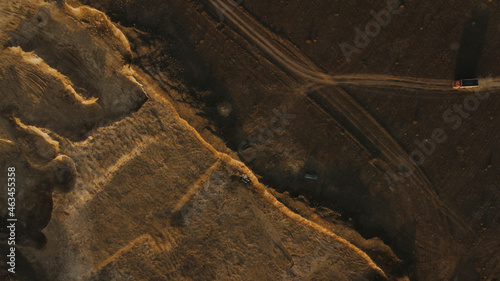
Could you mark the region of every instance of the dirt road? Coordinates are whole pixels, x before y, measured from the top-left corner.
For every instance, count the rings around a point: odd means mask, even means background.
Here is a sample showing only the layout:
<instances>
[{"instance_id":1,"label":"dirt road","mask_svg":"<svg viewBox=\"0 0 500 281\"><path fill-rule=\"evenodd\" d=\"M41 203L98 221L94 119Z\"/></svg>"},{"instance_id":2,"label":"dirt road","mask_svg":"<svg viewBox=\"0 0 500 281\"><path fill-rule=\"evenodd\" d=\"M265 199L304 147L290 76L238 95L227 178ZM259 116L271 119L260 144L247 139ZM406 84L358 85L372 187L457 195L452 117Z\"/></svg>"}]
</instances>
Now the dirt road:
<instances>
[{"instance_id":1,"label":"dirt road","mask_svg":"<svg viewBox=\"0 0 500 281\"><path fill-rule=\"evenodd\" d=\"M230 24L250 40L286 72L296 77L323 85L338 86L342 85L384 88L396 88L416 90L429 90L440 91L445 95L449 95L451 91L450 81L407 77L399 77L384 75L369 75L365 74L334 76L324 73L291 44L283 41L277 42L268 30L240 9L233 3L220 0L209 1L219 14L223 14ZM354 136L363 144L378 150L381 158L387 165L383 165L397 173L400 162L400 157L408 158L408 154L366 110L354 100L351 96L341 89L337 89L333 95L324 91L320 91L322 102L330 102L338 113L347 121L346 128L353 128L360 133ZM418 165L409 160L413 172L406 179L421 189L429 200L445 213L448 218L464 231L468 233L468 228L465 223L442 203L436 193L432 184ZM495 85L500 86L497 82L489 86Z\"/></svg>"}]
</instances>

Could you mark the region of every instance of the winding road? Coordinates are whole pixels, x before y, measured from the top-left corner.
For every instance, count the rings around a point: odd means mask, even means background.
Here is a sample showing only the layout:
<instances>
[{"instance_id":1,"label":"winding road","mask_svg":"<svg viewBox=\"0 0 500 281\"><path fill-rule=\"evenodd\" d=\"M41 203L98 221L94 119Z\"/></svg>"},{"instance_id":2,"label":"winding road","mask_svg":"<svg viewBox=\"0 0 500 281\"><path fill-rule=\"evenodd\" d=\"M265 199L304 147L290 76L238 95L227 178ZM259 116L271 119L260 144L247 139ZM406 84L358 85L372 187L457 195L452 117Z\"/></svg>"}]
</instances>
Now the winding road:
<instances>
[{"instance_id":1,"label":"winding road","mask_svg":"<svg viewBox=\"0 0 500 281\"><path fill-rule=\"evenodd\" d=\"M452 90L450 81L445 80L390 76L390 75L363 74L343 75L330 75L323 72L294 46L290 43L278 37L230 1L218 0L202 0L210 8L214 9L219 15L223 15L228 25L252 42L272 61L279 67L290 75L310 83L326 86L355 86L378 88L394 88L398 89L436 91L441 95L457 95L457 91ZM347 93L340 88L335 87L334 91L319 90L318 94L322 100L329 102L342 118L347 128L353 128L360 133L354 135L362 145L372 148L376 147L379 153L375 166L385 172L392 171L397 175L401 157L408 159L408 153L372 116ZM433 185L419 166L411 161L407 161L414 171L406 176L406 182L411 182L415 186L420 187L419 192L430 201L418 203L423 204L430 203L438 207L446 218L466 233L470 233L470 227L465 224L462 219L442 203ZM481 79L480 84L486 85L489 90L500 89L500 79ZM414 193L403 188L407 200L414 200ZM421 205L423 213L428 208Z\"/></svg>"},{"instance_id":2,"label":"winding road","mask_svg":"<svg viewBox=\"0 0 500 281\"><path fill-rule=\"evenodd\" d=\"M439 91L456 96L457 92L452 90L451 84L450 80L407 77L399 77L390 75L368 74L336 75L330 75L321 71L315 64L306 57L292 44L277 36L264 27L257 21L246 13L241 12L237 14L239 10L235 3L230 1L214 0L210 1L215 9L224 15L228 20L233 25L265 53L283 69L290 74L318 84L336 86L356 86L391 89L392 88L410 90L416 90ZM479 82L480 88L492 90L500 89L500 78L481 78ZM271 40L267 39L262 33L271 38Z\"/></svg>"}]
</instances>

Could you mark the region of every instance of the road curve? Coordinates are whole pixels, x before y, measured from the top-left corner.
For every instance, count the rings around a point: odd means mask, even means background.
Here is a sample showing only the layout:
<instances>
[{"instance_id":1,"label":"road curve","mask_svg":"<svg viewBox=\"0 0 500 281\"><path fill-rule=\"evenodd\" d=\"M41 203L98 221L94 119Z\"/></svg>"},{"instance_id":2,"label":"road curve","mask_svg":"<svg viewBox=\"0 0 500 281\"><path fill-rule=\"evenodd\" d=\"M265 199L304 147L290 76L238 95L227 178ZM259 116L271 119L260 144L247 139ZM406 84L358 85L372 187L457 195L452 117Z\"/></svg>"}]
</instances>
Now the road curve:
<instances>
[{"instance_id":1,"label":"road curve","mask_svg":"<svg viewBox=\"0 0 500 281\"><path fill-rule=\"evenodd\" d=\"M255 30L255 26L260 25L256 20L242 13L241 17L234 12L238 8L234 2L225 3L223 0L211 0L210 2L218 11L223 13L234 25L237 28L256 44L260 49L289 73L309 81L321 84L335 86L357 86L377 88L392 88L410 90L426 90L446 92L446 94L457 94L452 90L451 81L440 79L434 79L407 77L399 77L390 75L372 74L330 75L323 72L311 61L303 55L291 44L284 41L276 36L270 36L277 42L273 43ZM500 89L500 78L495 79L480 79L480 85L485 84L489 90ZM291 54L296 58L291 58L287 53ZM253 22L253 26L247 22Z\"/></svg>"},{"instance_id":2,"label":"road curve","mask_svg":"<svg viewBox=\"0 0 500 281\"><path fill-rule=\"evenodd\" d=\"M429 79L380 75L359 74L334 76L324 73L292 45L284 42L273 43L254 29L258 28L269 34L267 30L261 27L260 23L245 13L240 12L241 17L235 12L240 10L234 3L228 4L221 0L209 0L213 7L224 14L228 21L238 29L259 48L287 72L292 75L314 83L333 86L340 86L344 85L370 87L411 89L418 90L432 90L450 93L451 89L450 81L434 79ZM339 89L335 95L330 95L328 99L349 124L361 132L362 143L373 145L377 147L383 159L396 174L402 156L408 159L408 154L366 110L344 91ZM467 233L469 229L463 221L443 204L436 193L432 184L420 167L411 161L408 161L414 171L406 179L418 186L428 199L445 213L449 220L453 221L455 225ZM490 83L490 90L492 85L500 86L500 83ZM287 53L293 54L293 56L287 55ZM323 91L322 95L327 94Z\"/></svg>"}]
</instances>

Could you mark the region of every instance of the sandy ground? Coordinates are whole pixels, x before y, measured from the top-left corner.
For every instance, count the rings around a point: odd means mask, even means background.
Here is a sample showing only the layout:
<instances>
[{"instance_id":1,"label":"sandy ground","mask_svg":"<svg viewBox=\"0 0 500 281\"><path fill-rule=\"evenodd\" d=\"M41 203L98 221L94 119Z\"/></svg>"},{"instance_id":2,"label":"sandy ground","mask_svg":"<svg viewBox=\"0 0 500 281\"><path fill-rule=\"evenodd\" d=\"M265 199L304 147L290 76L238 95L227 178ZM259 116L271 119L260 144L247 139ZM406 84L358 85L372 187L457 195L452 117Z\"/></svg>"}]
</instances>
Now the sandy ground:
<instances>
[{"instance_id":1,"label":"sandy ground","mask_svg":"<svg viewBox=\"0 0 500 281\"><path fill-rule=\"evenodd\" d=\"M184 117L197 111L189 101L184 105L175 103L189 87L178 83L174 76L152 71L146 55L141 56L138 48L142 43L147 49L155 46L139 40L148 34L129 28L119 28L101 11L74 3L27 1L2 6L2 52L0 58L0 72L2 76L0 132L2 167L15 166L19 189L17 214L19 219L16 274L8 274L8 264L2 263L1 278L15 280L327 280L408 280L399 268L402 262L381 239L365 239L348 225L334 218L325 220L307 205L271 189L227 147L214 128L202 128L216 125L203 117ZM216 108L222 116L228 116L227 103ZM6 193L2 193L2 210L6 209ZM7 230L2 227L2 241L6 240ZM8 248L4 242L1 249L4 257ZM318 214L329 214L327 208ZM8 215L2 211L3 220ZM135 60L139 65L129 64Z\"/></svg>"},{"instance_id":2,"label":"sandy ground","mask_svg":"<svg viewBox=\"0 0 500 281\"><path fill-rule=\"evenodd\" d=\"M356 27L363 29L373 19L372 10L376 13L389 8L379 1L349 1L348 5L329 1L268 3L264 1L247 1L234 8L229 1L171 1L160 2L154 11L134 1L122 6L100 1L87 1L127 26L135 26L160 38L156 43L183 65L185 83L194 87L171 96L174 105L186 120L195 112L208 118L212 123L194 118L188 121L199 131L215 131L269 185L294 197L305 196L312 206L331 208L341 213L341 218L352 225L366 237L381 237L404 262L401 270L413 280L495 280L498 276L498 222L498 181L497 116L498 34L497 2L467 1L460 4L404 2L375 37L347 60L339 46L344 42L355 46ZM162 78L172 67L153 60L144 52L137 51L138 59L159 83L173 84ZM480 92L453 91L450 86L453 79L482 77ZM272 130L276 113L285 111L295 116L280 130ZM387 172L398 168L415 170L396 184L386 178ZM421 165L399 165L413 154L423 155ZM318 174L320 179L314 182L303 179L306 173ZM436 147L425 152L421 145L432 140ZM224 117L217 108L231 108L230 116ZM159 23L151 19L163 18Z\"/></svg>"}]
</instances>

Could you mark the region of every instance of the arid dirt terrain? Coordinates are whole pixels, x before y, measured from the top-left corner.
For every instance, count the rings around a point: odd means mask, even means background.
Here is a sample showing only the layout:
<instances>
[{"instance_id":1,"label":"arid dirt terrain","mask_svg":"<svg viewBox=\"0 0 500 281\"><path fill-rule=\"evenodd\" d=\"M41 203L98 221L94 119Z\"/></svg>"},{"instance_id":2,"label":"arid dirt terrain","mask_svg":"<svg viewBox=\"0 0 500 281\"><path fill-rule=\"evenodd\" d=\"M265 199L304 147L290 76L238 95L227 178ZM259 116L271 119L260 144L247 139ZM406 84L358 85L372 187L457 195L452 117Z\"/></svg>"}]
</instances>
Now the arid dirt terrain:
<instances>
[{"instance_id":1,"label":"arid dirt terrain","mask_svg":"<svg viewBox=\"0 0 500 281\"><path fill-rule=\"evenodd\" d=\"M25 1L0 1L0 148L1 280L381 280L498 281L500 277L500 115L500 57L496 51L500 46L500 4L493 0L443 1L346 1L118 0ZM16 196L15 273L9 272L10 237L8 199L9 167L15 167ZM454 79L479 78L479 88L452 90Z\"/></svg>"}]
</instances>

